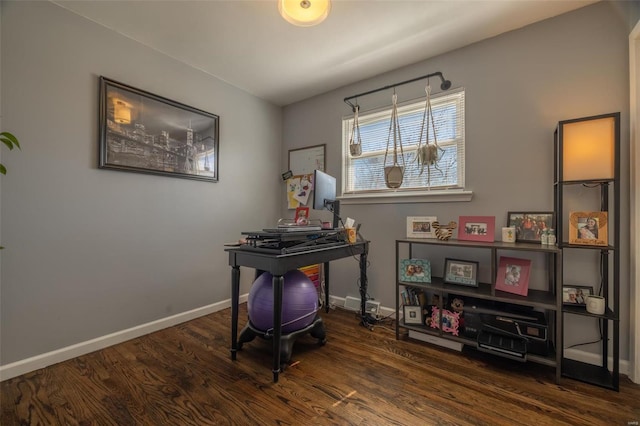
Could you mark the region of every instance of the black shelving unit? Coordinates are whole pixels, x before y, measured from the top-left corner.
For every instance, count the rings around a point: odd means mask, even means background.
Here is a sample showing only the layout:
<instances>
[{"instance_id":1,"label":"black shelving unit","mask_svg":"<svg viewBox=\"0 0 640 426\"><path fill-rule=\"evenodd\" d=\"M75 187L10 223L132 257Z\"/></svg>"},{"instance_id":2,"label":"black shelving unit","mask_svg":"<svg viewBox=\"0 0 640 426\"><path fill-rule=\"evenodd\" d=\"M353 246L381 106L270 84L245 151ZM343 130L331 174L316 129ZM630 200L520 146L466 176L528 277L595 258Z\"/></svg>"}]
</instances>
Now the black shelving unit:
<instances>
[{"instance_id":1,"label":"black shelving unit","mask_svg":"<svg viewBox=\"0 0 640 426\"><path fill-rule=\"evenodd\" d=\"M587 312L584 306L562 305L561 323L565 323L565 317L572 316L585 322L590 318L596 318L602 338L599 343L601 361L598 365L566 358L562 333L558 342L561 359L561 376L570 378L617 391L619 391L619 334L620 320L619 316L620 226L620 112L559 122L554 134L554 204L557 221L558 246L565 254L564 258L568 260L570 251L573 259L588 252L599 253L598 267L600 271L600 281L597 285L598 294L605 297L607 306L603 315L597 315ZM564 169L563 147L565 126L600 119L611 120L613 124L613 174L602 178L578 180L565 177ZM567 211L565 206L570 202L578 210L588 211L594 204L584 205L580 203L592 203L599 198L599 204L595 208L607 213L608 246L571 244L568 235L570 223L565 230L564 225L571 212ZM571 280L571 275L578 266L569 264L565 260L563 278L566 285L578 285ZM574 189L572 199L568 200L566 193L577 186L585 193L594 192L591 197L587 196L576 197Z\"/></svg>"},{"instance_id":2,"label":"black shelving unit","mask_svg":"<svg viewBox=\"0 0 640 426\"><path fill-rule=\"evenodd\" d=\"M544 312L548 320L550 350L548 355L527 354L527 362L534 362L555 368L557 382L560 382L560 353L556 348L559 336L562 332L561 310L562 306L562 251L554 245L545 245L529 243L477 242L469 241L407 238L396 241L396 339L400 339L400 329L418 333L423 336L430 336L474 348L478 347L477 340L461 335L457 336L442 331L442 327L434 328L425 325L407 324L399 318L402 307L400 293L403 288L414 288L439 296L439 309L444 309L443 302L445 296L452 295L491 302L498 302ZM471 287L445 283L442 277L432 275L431 282L406 282L401 280L397 270L402 259L413 258L420 246L428 246L436 253L443 249L459 249L464 252L479 250L484 252L485 257L490 258L489 272L490 282L479 282L478 287ZM496 290L495 285L500 256L503 253L511 255L515 252L522 252L542 254L547 274L544 290L529 289L527 297ZM430 340L420 338L424 341Z\"/></svg>"}]
</instances>

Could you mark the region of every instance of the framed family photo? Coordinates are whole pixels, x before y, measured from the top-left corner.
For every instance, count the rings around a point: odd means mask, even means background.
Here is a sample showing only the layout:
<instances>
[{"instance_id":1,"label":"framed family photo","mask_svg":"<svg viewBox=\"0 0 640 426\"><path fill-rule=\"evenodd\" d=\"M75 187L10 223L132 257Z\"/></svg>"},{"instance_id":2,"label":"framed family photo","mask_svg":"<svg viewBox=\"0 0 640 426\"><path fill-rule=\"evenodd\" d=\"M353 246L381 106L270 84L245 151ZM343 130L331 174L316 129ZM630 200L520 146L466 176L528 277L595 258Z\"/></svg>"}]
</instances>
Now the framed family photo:
<instances>
[{"instance_id":1,"label":"framed family photo","mask_svg":"<svg viewBox=\"0 0 640 426\"><path fill-rule=\"evenodd\" d=\"M587 286L582 286L565 285L563 288L563 305L586 306L586 298L591 295L593 295L593 287Z\"/></svg>"},{"instance_id":2,"label":"framed family photo","mask_svg":"<svg viewBox=\"0 0 640 426\"><path fill-rule=\"evenodd\" d=\"M419 217L407 217L407 238L436 238L435 233L433 226L432 227L433 222L437 221L437 217L433 216L421 216Z\"/></svg>"},{"instance_id":3,"label":"framed family photo","mask_svg":"<svg viewBox=\"0 0 640 426\"><path fill-rule=\"evenodd\" d=\"M571 212L569 223L569 244L604 246L608 246L608 234L607 230L608 214L604 211L596 212Z\"/></svg>"},{"instance_id":4,"label":"framed family photo","mask_svg":"<svg viewBox=\"0 0 640 426\"><path fill-rule=\"evenodd\" d=\"M425 259L401 259L399 267L399 275L400 281L409 282L418 282L431 283L431 268L430 261Z\"/></svg>"},{"instance_id":5,"label":"framed family photo","mask_svg":"<svg viewBox=\"0 0 640 426\"><path fill-rule=\"evenodd\" d=\"M516 231L516 242L525 242L540 243L542 234L549 229L554 228L554 213L542 211L543 212L508 212L507 227L515 227Z\"/></svg>"},{"instance_id":6,"label":"framed family photo","mask_svg":"<svg viewBox=\"0 0 640 426\"><path fill-rule=\"evenodd\" d=\"M437 307L435 305L432 309L431 319L430 323L430 327L435 328L440 328L440 319L442 323L441 326L442 331L458 336L459 334L460 317L460 313L451 311L446 309L441 310Z\"/></svg>"},{"instance_id":7,"label":"framed family photo","mask_svg":"<svg viewBox=\"0 0 640 426\"><path fill-rule=\"evenodd\" d=\"M495 216L459 216L459 223L458 240L490 242L494 242L495 222Z\"/></svg>"},{"instance_id":8,"label":"framed family photo","mask_svg":"<svg viewBox=\"0 0 640 426\"><path fill-rule=\"evenodd\" d=\"M523 296L527 296L528 290L531 261L532 260L502 256L500 258L496 280L495 289L506 292Z\"/></svg>"},{"instance_id":9,"label":"framed family photo","mask_svg":"<svg viewBox=\"0 0 640 426\"><path fill-rule=\"evenodd\" d=\"M445 261L443 281L446 283L463 285L473 287L478 287L478 281L477 276L478 272L479 262L446 258Z\"/></svg>"},{"instance_id":10,"label":"framed family photo","mask_svg":"<svg viewBox=\"0 0 640 426\"><path fill-rule=\"evenodd\" d=\"M218 167L219 159L219 117L215 115L145 91L111 80L105 77L100 77L99 122L100 135L99 146L99 168L152 174L215 182L219 179Z\"/></svg>"}]
</instances>

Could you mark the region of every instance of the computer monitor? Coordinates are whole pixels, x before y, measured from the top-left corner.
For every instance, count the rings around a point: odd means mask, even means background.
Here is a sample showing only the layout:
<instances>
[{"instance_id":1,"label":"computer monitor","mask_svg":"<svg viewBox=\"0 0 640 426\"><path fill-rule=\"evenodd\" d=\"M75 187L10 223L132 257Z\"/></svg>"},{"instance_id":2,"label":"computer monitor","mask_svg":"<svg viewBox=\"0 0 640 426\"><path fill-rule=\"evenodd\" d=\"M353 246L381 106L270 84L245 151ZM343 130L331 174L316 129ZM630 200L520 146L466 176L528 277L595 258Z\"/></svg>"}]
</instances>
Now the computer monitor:
<instances>
[{"instance_id":1,"label":"computer monitor","mask_svg":"<svg viewBox=\"0 0 640 426\"><path fill-rule=\"evenodd\" d=\"M340 211L339 200L336 199L337 195L337 191L336 178L328 174L316 169L314 172L314 178L313 183L314 187L313 206L314 210L322 210L327 209L333 213L333 228L337 228L339 224L338 225Z\"/></svg>"}]
</instances>

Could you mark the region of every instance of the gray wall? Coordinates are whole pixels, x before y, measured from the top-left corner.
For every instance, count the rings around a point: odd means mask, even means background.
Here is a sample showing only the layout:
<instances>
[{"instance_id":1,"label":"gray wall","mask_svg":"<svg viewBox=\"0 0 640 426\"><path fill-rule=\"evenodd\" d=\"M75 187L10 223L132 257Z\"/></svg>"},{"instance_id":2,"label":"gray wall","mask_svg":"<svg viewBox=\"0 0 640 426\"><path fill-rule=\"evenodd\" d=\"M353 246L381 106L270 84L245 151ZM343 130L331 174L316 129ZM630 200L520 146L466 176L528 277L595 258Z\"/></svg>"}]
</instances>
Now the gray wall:
<instances>
[{"instance_id":1,"label":"gray wall","mask_svg":"<svg viewBox=\"0 0 640 426\"><path fill-rule=\"evenodd\" d=\"M417 204L342 205L342 217L349 216L362 223L362 234L371 241L369 276L369 294L389 308L395 305L395 239L406 237L406 216L436 215L443 223L463 215L496 215L497 229L505 223L508 211L553 211L553 131L560 120L621 111L622 159L629 158L629 111L628 16L620 13L620 4L600 3L481 42L408 67L288 106L284 110L284 157L288 149L320 143L327 143L327 172L339 178L341 171L341 118L351 113L342 98L440 70L455 86L466 89L466 166L467 188L474 192L472 202ZM621 282L621 357L628 360L629 304L629 240L623 231ZM358 295L358 270L356 262L349 259L332 263L331 293L337 296ZM629 162L622 160L622 229L629 229ZM567 344L583 341L597 331L595 325L586 331L570 319L568 323ZM390 104L391 92L359 98L361 109L366 110ZM404 101L423 97L423 82L397 88L399 99Z\"/></svg>"},{"instance_id":2,"label":"gray wall","mask_svg":"<svg viewBox=\"0 0 640 426\"><path fill-rule=\"evenodd\" d=\"M230 298L230 271L222 243L239 239L241 231L275 223L280 214L280 187L281 109L48 2L3 2L1 11L2 95L3 129L18 134L24 149L3 154L3 162L10 172L1 178L2 245L7 248L1 252L1 361L3 365ZM102 75L220 116L220 181L216 184L182 179L97 169L98 125L98 77ZM241 292L248 292L252 274L244 274Z\"/></svg>"}]
</instances>

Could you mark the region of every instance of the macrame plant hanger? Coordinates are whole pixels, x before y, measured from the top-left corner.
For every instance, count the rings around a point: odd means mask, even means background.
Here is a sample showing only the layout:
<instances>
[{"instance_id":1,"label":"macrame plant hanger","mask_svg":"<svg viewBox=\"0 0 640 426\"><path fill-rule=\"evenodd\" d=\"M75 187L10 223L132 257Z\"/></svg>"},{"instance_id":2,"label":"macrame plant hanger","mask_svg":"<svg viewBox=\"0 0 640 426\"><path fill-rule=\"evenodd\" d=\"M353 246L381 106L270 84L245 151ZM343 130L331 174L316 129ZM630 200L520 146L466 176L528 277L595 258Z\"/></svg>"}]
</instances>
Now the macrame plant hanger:
<instances>
[{"instance_id":1,"label":"macrame plant hanger","mask_svg":"<svg viewBox=\"0 0 640 426\"><path fill-rule=\"evenodd\" d=\"M353 124L351 134L349 145L349 148L351 156L356 157L360 156L362 153L362 144L360 131L359 120L358 118L359 114L359 106L356 101L355 107L353 108L354 114Z\"/></svg>"},{"instance_id":2,"label":"macrame plant hanger","mask_svg":"<svg viewBox=\"0 0 640 426\"><path fill-rule=\"evenodd\" d=\"M430 98L431 87L428 79L425 89L426 95L425 107L423 115L418 146L416 154L416 160L420 167L420 171L419 175L422 175L426 166L427 170L427 184L430 189L431 185L430 176L432 166L439 171L441 170L436 166L439 159L439 150L444 151L437 145L437 137L435 129L435 125ZM430 126L433 133L433 143L429 143L429 128ZM425 145L422 144L422 136L426 125L426 130Z\"/></svg>"},{"instance_id":3,"label":"macrame plant hanger","mask_svg":"<svg viewBox=\"0 0 640 426\"><path fill-rule=\"evenodd\" d=\"M399 188L402 184L404 175L404 156L397 110L397 96L394 88L394 92L392 98L392 110L387 143L384 159L384 167L385 183L388 188L393 189ZM387 167L387 160L390 142L393 136L393 164ZM398 164L398 144L400 149L400 157L403 165Z\"/></svg>"}]
</instances>

